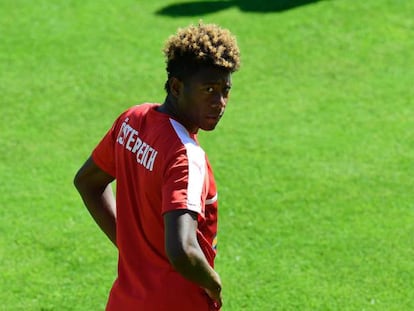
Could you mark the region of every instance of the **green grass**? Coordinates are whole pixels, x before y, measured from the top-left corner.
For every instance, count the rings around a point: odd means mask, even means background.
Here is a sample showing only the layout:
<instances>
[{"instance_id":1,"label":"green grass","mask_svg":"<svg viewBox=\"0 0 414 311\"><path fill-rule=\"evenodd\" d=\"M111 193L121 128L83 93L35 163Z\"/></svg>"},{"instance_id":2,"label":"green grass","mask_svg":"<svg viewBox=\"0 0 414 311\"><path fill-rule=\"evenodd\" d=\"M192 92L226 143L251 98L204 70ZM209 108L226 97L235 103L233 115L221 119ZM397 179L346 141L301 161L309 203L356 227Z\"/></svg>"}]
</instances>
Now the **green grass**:
<instances>
[{"instance_id":1,"label":"green grass","mask_svg":"<svg viewBox=\"0 0 414 311\"><path fill-rule=\"evenodd\" d=\"M242 52L242 69L234 75L232 97L226 114L216 131L199 135L215 170L220 193L219 253L216 264L224 283L225 310L378 310L391 311L414 310L413 280L414 276L414 193L412 189L414 182L414 87L414 4L409 0L319 1L285 10L273 2L257 1L260 11L247 1L181 4L170 1L15 1L0 1L0 138L1 142L0 165L0 310L103 310L109 289L116 274L116 252L92 221L72 186L73 175L120 111L136 103L163 100L164 62L161 52L164 40L179 27L202 20L227 26L237 35Z\"/></svg>"}]
</instances>

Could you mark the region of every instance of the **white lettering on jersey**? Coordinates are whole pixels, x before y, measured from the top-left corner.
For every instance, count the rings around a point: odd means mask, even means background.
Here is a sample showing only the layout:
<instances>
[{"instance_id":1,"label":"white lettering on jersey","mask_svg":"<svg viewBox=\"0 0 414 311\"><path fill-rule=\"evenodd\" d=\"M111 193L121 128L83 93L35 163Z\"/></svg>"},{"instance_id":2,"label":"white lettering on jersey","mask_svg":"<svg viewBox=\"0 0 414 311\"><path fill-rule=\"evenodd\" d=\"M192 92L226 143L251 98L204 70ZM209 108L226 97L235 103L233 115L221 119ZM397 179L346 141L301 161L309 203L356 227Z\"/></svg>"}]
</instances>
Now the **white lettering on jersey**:
<instances>
[{"instance_id":1,"label":"white lettering on jersey","mask_svg":"<svg viewBox=\"0 0 414 311\"><path fill-rule=\"evenodd\" d=\"M128 124L129 118L126 118L122 124L117 137L116 142L123 146L127 150L136 155L136 162L144 167L148 170L152 171L156 157L158 153L155 149L145 142L141 140L139 136L139 132Z\"/></svg>"}]
</instances>

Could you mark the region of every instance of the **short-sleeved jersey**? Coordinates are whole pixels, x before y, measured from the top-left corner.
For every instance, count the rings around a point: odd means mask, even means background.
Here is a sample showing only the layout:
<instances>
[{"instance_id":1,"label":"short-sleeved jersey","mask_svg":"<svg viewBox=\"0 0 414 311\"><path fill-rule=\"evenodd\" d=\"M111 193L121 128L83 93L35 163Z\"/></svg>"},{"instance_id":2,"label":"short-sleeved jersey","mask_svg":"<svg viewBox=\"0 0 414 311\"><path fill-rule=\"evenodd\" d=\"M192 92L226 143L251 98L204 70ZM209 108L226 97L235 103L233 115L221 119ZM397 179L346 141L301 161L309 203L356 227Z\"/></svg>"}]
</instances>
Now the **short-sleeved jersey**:
<instances>
[{"instance_id":1,"label":"short-sleeved jersey","mask_svg":"<svg viewBox=\"0 0 414 311\"><path fill-rule=\"evenodd\" d=\"M156 110L157 104L144 104L133 107L122 113L92 153L93 160L100 168L116 179L117 243L119 253L118 264L118 276L111 290L106 310L115 311L143 310L150 311L168 310L177 311L209 310L209 299L202 288L182 277L170 264L165 251L163 214L171 210L187 209L198 213L198 224L197 237L200 245L210 265L214 265L217 224L217 195L215 182L209 162L195 135L191 134L178 122L167 115Z\"/></svg>"}]
</instances>

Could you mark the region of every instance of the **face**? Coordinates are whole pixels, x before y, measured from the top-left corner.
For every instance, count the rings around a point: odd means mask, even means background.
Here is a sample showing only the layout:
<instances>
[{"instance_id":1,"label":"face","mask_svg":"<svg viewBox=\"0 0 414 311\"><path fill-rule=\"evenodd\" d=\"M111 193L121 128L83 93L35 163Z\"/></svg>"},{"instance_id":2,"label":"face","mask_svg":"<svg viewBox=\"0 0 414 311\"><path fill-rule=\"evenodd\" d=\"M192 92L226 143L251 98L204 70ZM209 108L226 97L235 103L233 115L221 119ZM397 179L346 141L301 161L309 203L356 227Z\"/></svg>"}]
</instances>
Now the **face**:
<instances>
[{"instance_id":1,"label":"face","mask_svg":"<svg viewBox=\"0 0 414 311\"><path fill-rule=\"evenodd\" d=\"M192 133L196 133L199 128L208 131L213 130L216 126L224 113L227 103L231 86L231 73L222 69L211 67L202 67L197 73L186 80L180 83L179 91L177 95L177 107L184 126Z\"/></svg>"}]
</instances>

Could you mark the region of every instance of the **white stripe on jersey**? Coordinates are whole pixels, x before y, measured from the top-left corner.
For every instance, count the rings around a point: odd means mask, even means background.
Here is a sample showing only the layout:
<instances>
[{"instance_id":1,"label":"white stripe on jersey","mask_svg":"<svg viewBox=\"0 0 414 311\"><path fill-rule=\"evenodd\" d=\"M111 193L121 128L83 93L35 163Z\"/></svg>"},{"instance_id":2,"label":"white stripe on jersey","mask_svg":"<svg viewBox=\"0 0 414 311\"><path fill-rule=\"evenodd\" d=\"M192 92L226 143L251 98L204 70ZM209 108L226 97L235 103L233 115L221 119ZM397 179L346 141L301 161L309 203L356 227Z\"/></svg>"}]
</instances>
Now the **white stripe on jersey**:
<instances>
[{"instance_id":1,"label":"white stripe on jersey","mask_svg":"<svg viewBox=\"0 0 414 311\"><path fill-rule=\"evenodd\" d=\"M205 204L205 205L209 205L214 203L216 202L218 198L218 194L216 193L211 199L206 199Z\"/></svg>"},{"instance_id":2,"label":"white stripe on jersey","mask_svg":"<svg viewBox=\"0 0 414 311\"><path fill-rule=\"evenodd\" d=\"M201 203L201 197L205 179L206 171L206 165L205 154L201 147L197 143L197 142L190 137L188 132L183 125L172 119L170 119L171 124L186 149L188 160L189 167L187 195L187 208L200 214L202 210Z\"/></svg>"}]
</instances>

